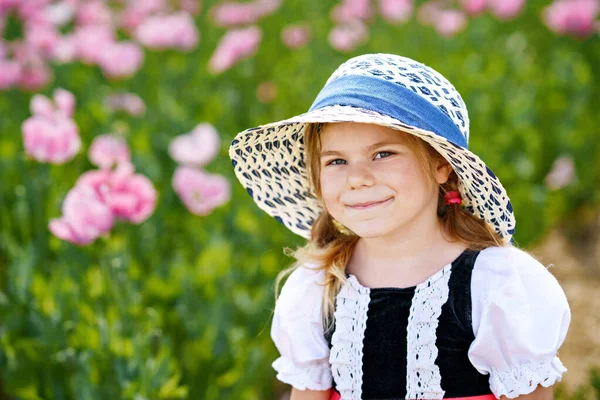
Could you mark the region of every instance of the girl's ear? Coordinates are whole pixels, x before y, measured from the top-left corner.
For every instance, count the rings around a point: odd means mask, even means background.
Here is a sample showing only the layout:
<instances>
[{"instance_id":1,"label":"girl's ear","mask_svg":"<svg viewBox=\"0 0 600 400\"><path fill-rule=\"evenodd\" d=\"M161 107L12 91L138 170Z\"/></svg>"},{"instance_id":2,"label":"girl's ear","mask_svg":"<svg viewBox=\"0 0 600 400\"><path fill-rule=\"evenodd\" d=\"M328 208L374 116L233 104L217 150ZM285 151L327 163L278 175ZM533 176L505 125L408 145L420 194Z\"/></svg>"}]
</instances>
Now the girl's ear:
<instances>
[{"instance_id":1,"label":"girl's ear","mask_svg":"<svg viewBox=\"0 0 600 400\"><path fill-rule=\"evenodd\" d=\"M437 165L435 171L435 178L437 183L440 184L446 183L450 175L453 170L452 166L444 159L437 161Z\"/></svg>"}]
</instances>

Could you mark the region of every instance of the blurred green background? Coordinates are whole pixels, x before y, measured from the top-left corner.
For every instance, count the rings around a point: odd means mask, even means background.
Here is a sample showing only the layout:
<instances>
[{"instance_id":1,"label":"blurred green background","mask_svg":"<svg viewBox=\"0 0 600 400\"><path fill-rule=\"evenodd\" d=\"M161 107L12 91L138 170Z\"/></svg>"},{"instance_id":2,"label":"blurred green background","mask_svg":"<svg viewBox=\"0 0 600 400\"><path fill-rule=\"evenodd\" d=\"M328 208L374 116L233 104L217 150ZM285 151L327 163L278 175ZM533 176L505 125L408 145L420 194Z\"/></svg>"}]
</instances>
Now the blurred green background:
<instances>
[{"instance_id":1,"label":"blurred green background","mask_svg":"<svg viewBox=\"0 0 600 400\"><path fill-rule=\"evenodd\" d=\"M238 399L253 400L278 398L286 388L277 382L270 364L278 355L268 334L274 301L273 283L277 272L293 261L283 255L282 248L299 246L304 242L257 208L235 179L227 154L229 142L242 129L304 113L333 70L351 56L369 52L389 52L417 59L444 74L462 94L471 114L470 146L502 180L513 203L517 221L515 240L521 247L533 246L555 227L562 227L575 241L580 228L596 218L600 201L600 145L598 139L600 120L600 45L598 34L585 40L557 36L549 31L539 16L544 3L530 1L521 15L510 21L499 21L486 14L470 20L465 30L449 39L413 19L406 24L392 25L375 16L368 41L347 54L333 50L326 38L333 24L329 16L334 1L289 0L276 12L259 21L264 35L257 54L219 75L210 75L207 63L225 29L214 26L204 10L196 18L202 37L198 47L190 53L146 51L142 69L131 80L108 81L97 68L76 63L54 67L55 80L42 94L60 86L74 93L78 101L75 117L85 147L74 160L63 166L38 164L24 155L20 125L28 117L31 94L15 90L0 92L0 362L2 398L35 399ZM158 206L152 217L140 225L118 224L111 234L86 247L74 246L50 235L47 221L60 215L61 202L80 174L92 168L85 152L95 135L119 131L127 137L136 169L150 178L159 192ZM170 140L201 122L211 122L223 137L220 155L205 169L225 175L232 182L232 200L206 217L191 216L172 190L171 178L176 165L166 152ZM102 102L105 95L121 90L131 91L143 97L148 110L142 119L108 111ZM555 191L544 184L555 160L563 155L573 159L576 173L570 184ZM312 28L312 39L306 47L290 51L280 40L281 31L286 25L304 21ZM256 87L265 80L276 85L277 93L273 102L257 102ZM580 397L561 389L558 398ZM215 2L206 1L203 10Z\"/></svg>"}]
</instances>

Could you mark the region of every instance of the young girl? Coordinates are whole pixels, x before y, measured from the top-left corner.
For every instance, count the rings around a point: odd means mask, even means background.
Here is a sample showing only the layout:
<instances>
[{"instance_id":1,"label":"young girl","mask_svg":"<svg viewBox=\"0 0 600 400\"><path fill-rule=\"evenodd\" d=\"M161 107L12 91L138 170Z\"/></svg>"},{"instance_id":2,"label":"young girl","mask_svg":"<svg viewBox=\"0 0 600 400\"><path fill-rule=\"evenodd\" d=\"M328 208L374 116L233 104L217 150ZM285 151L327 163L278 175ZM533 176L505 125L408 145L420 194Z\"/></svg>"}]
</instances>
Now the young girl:
<instances>
[{"instance_id":1,"label":"young girl","mask_svg":"<svg viewBox=\"0 0 600 400\"><path fill-rule=\"evenodd\" d=\"M292 270L276 302L271 335L281 355L273 364L278 379L292 386L292 400L313 399L552 399L552 386L566 370L557 356L571 320L567 299L555 278L534 258L511 244L515 223L511 204L501 183L480 158L468 150L469 120L465 104L455 88L440 73L411 59L387 54L369 54L349 59L334 72L306 114L241 132L231 144L230 153L237 177L259 206L309 242L293 254L298 261L277 278Z\"/></svg>"}]
</instances>

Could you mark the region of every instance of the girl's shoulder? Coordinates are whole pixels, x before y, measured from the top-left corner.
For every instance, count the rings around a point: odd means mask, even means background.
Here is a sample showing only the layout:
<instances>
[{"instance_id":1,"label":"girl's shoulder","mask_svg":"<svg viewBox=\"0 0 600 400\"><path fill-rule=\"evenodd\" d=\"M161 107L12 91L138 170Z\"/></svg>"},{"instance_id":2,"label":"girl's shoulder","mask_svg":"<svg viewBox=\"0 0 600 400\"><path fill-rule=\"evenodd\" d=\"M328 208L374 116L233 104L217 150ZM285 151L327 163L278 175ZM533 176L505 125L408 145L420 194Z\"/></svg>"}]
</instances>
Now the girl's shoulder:
<instances>
[{"instance_id":1,"label":"girl's shoulder","mask_svg":"<svg viewBox=\"0 0 600 400\"><path fill-rule=\"evenodd\" d=\"M287 318L308 317L315 319L319 317L320 305L323 288L324 276L324 269L319 269L319 265L306 263L299 266L291 273L283 285L279 296L276 303L276 311Z\"/></svg>"},{"instance_id":2,"label":"girl's shoulder","mask_svg":"<svg viewBox=\"0 0 600 400\"><path fill-rule=\"evenodd\" d=\"M556 281L548 268L528 252L510 245L502 247L490 247L480 251L474 266L474 273L487 275L491 278L495 276L498 279L515 278L539 277L545 280Z\"/></svg>"}]
</instances>

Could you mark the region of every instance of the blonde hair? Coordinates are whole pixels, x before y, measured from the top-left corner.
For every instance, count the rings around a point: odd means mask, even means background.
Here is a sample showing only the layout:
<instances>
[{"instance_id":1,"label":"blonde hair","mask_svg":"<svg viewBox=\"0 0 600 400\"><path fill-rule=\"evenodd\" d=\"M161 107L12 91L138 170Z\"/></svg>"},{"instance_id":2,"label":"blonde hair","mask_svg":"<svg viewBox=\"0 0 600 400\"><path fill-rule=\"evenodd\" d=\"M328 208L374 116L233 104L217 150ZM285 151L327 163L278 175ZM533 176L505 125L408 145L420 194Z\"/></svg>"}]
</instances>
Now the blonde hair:
<instances>
[{"instance_id":1,"label":"blonde hair","mask_svg":"<svg viewBox=\"0 0 600 400\"><path fill-rule=\"evenodd\" d=\"M275 292L276 300L281 279L299 267L309 264L317 264L316 270L324 270L322 314L325 333L330 332L334 324L333 313L335 309L335 299L341 288L346 282L345 268L359 239L358 235L341 233L334 225L334 220L323 206L324 210L314 222L311 229L311 238L306 245L295 250L285 249L286 254L296 259L293 265L278 274L275 284ZM443 229L451 236L451 240L464 242L470 250L482 250L489 247L506 245L504 239L486 222L476 217L462 207L446 205L444 195L449 191L457 190L459 179L454 169L444 184L439 185L437 214L441 221ZM305 156L310 186L317 199L322 202L320 182L320 143L319 132L326 124L306 124L304 136ZM444 157L424 141L413 135L405 133L408 145L416 154L429 179L434 179L435 161L445 161Z\"/></svg>"}]
</instances>

